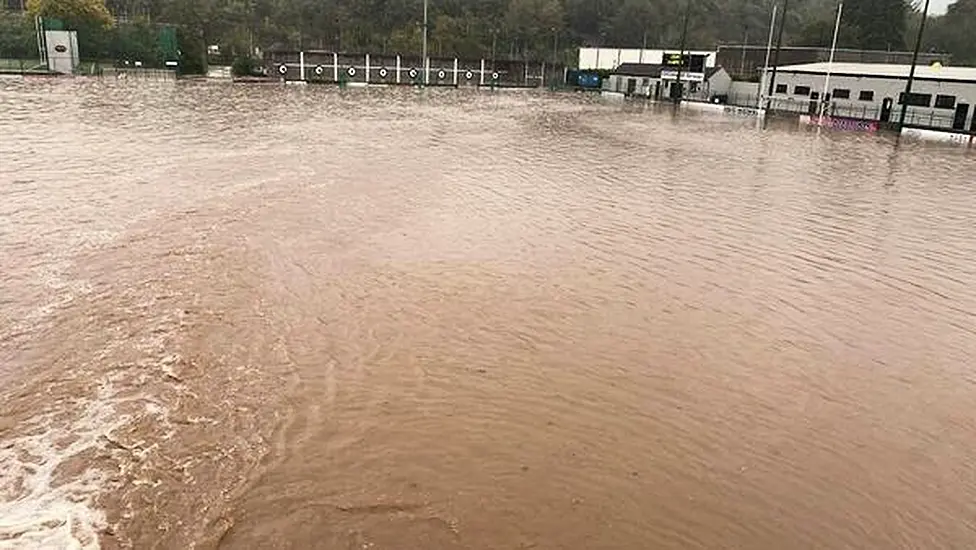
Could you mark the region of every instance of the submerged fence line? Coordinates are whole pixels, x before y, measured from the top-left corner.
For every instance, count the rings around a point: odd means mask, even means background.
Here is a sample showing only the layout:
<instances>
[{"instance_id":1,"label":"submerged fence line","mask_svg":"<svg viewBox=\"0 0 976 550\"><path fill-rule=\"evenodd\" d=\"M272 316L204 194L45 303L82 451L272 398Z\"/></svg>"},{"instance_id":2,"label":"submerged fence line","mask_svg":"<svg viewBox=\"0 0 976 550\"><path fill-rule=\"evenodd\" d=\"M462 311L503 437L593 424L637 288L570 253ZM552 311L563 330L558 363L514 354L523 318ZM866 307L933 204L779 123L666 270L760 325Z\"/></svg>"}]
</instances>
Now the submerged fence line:
<instances>
[{"instance_id":1,"label":"submerged fence line","mask_svg":"<svg viewBox=\"0 0 976 550\"><path fill-rule=\"evenodd\" d=\"M104 77L114 77L120 79L127 79L164 80L177 80L177 74L175 70L167 69L141 68L113 67L105 67L100 69L100 75Z\"/></svg>"},{"instance_id":2,"label":"submerged fence line","mask_svg":"<svg viewBox=\"0 0 976 550\"><path fill-rule=\"evenodd\" d=\"M418 56L355 54L319 51L299 51L295 52L272 52L265 58L265 69L269 75L288 81L320 82L325 83L404 84L454 86L468 85L481 86L543 87L547 84L560 86L565 80L565 66L544 62L503 61L484 59L465 59L457 57L430 57L423 59Z\"/></svg>"}]
</instances>

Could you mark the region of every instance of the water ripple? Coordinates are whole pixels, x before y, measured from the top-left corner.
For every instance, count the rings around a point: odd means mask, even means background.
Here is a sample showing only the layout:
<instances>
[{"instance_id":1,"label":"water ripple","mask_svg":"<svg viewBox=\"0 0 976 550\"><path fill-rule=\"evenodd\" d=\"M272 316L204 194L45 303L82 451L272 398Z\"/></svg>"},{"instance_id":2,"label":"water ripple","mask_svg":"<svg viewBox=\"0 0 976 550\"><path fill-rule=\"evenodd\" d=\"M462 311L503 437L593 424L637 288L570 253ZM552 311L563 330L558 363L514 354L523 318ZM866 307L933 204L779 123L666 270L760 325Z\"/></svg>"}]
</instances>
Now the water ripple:
<instances>
[{"instance_id":1,"label":"water ripple","mask_svg":"<svg viewBox=\"0 0 976 550\"><path fill-rule=\"evenodd\" d=\"M197 82L141 83L80 79L0 82L0 365L0 456L14 466L0 473L0 547L59 545L159 547L588 548L967 548L976 545L976 488L972 478L976 425L967 413L976 394L976 244L971 225L976 195L966 154L866 136L675 115L670 110L605 104L592 97L526 92L217 85Z\"/></svg>"}]
</instances>

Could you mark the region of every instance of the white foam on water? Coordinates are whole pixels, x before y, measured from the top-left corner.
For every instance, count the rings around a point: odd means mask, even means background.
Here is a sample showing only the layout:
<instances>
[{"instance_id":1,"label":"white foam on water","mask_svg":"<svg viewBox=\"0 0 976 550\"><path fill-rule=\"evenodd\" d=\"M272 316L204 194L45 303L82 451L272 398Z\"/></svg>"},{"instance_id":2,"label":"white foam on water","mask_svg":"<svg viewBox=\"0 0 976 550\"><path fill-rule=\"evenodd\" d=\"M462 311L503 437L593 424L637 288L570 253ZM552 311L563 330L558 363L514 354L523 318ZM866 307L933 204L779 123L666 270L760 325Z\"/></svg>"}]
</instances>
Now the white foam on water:
<instances>
[{"instance_id":1,"label":"white foam on water","mask_svg":"<svg viewBox=\"0 0 976 550\"><path fill-rule=\"evenodd\" d=\"M104 383L93 398L80 406L74 419L66 423L56 419L56 411L42 413L29 421L33 429L26 435L0 441L0 530L0 549L65 549L94 550L99 548L99 533L105 526L105 514L94 506L95 498L105 486L108 473L89 467L69 479L55 480L55 473L60 465L82 452L103 446L106 437L127 422L128 418L117 414L112 403L113 392L110 383ZM71 441L68 445L58 445L58 441Z\"/></svg>"}]
</instances>

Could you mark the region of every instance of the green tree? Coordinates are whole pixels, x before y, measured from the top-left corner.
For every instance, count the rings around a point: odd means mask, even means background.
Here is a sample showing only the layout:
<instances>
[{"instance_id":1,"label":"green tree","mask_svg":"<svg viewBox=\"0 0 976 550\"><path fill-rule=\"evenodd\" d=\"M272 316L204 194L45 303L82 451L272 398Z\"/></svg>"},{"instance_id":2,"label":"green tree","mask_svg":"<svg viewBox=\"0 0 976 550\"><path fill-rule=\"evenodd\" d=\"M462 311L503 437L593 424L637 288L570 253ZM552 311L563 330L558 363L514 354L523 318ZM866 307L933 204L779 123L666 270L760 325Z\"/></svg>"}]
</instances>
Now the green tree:
<instances>
[{"instance_id":1,"label":"green tree","mask_svg":"<svg viewBox=\"0 0 976 550\"><path fill-rule=\"evenodd\" d=\"M832 43L836 20L832 18L819 18L805 22L794 40L796 45L809 46L830 47ZM838 48L858 48L861 41L859 28L843 20L838 33Z\"/></svg>"},{"instance_id":2,"label":"green tree","mask_svg":"<svg viewBox=\"0 0 976 550\"><path fill-rule=\"evenodd\" d=\"M420 55L422 39L421 29L420 25L414 24L409 24L393 30L390 36L389 47L389 51L392 52L407 55Z\"/></svg>"},{"instance_id":3,"label":"green tree","mask_svg":"<svg viewBox=\"0 0 976 550\"><path fill-rule=\"evenodd\" d=\"M902 50L906 48L906 29L908 18L911 8L907 0L858 0L845 5L845 11L844 18L858 29L858 37L857 46L863 49L892 50Z\"/></svg>"},{"instance_id":4,"label":"green tree","mask_svg":"<svg viewBox=\"0 0 976 550\"><path fill-rule=\"evenodd\" d=\"M509 4L505 17L506 26L515 42L516 56L527 58L533 56L546 58L547 45L552 43L554 35L564 28L564 12L561 2L557 0L512 0Z\"/></svg>"},{"instance_id":5,"label":"green tree","mask_svg":"<svg viewBox=\"0 0 976 550\"><path fill-rule=\"evenodd\" d=\"M655 4L648 0L624 0L619 6L613 16L608 19L610 35L614 36L616 41L619 45L634 46L642 46L646 35L649 44L655 44L661 41L666 30L668 18Z\"/></svg>"},{"instance_id":6,"label":"green tree","mask_svg":"<svg viewBox=\"0 0 976 550\"><path fill-rule=\"evenodd\" d=\"M483 54L481 37L478 35L478 31L473 24L472 18L466 17L455 17L447 15L440 15L435 19L433 27L433 37L437 44L438 48L443 55L454 55L464 57L477 57Z\"/></svg>"},{"instance_id":7,"label":"green tree","mask_svg":"<svg viewBox=\"0 0 976 550\"><path fill-rule=\"evenodd\" d=\"M423 0L103 0L29 0L34 12L64 18L78 29L84 52L89 50L112 56L144 51L148 41L135 36L146 29L137 26L116 35L95 29L83 33L76 19L100 21L99 28L111 19L102 8L106 6L123 21L148 20L177 27L185 62L203 67L207 45L219 45L223 53L240 57L258 48L333 49L342 51L419 53ZM707 50L721 43L765 44L772 5L780 0L430 0L430 52L469 57L490 56L495 41L497 57L550 59L556 37L561 54L572 54L579 45L638 47L646 40L648 47L677 47L680 42L684 9L692 2L686 47ZM921 16L909 9L908 0L848 0L840 40L841 46L902 49L910 45L906 37ZM791 0L785 36L786 45L829 45L837 0ZM926 34L926 47L950 50L957 62L976 59L966 30L976 23L972 13L975 0L959 0L951 10L951 16L930 19ZM9 32L0 42L12 42Z\"/></svg>"},{"instance_id":8,"label":"green tree","mask_svg":"<svg viewBox=\"0 0 976 550\"><path fill-rule=\"evenodd\" d=\"M36 59L38 55L37 44L33 19L20 13L10 11L0 10L0 58L21 59Z\"/></svg>"},{"instance_id":9,"label":"green tree","mask_svg":"<svg viewBox=\"0 0 976 550\"><path fill-rule=\"evenodd\" d=\"M71 27L83 26L108 27L112 26L114 19L105 4L104 0L28 0L27 5L28 11L31 15L45 17L61 19Z\"/></svg>"},{"instance_id":10,"label":"green tree","mask_svg":"<svg viewBox=\"0 0 976 550\"><path fill-rule=\"evenodd\" d=\"M105 57L135 61L140 61L149 65L159 65L164 61L158 47L157 29L142 19L137 19L131 23L118 25L112 30L111 41L107 44L109 51L98 57Z\"/></svg>"},{"instance_id":11,"label":"green tree","mask_svg":"<svg viewBox=\"0 0 976 550\"><path fill-rule=\"evenodd\" d=\"M972 36L973 30L976 26L976 0L959 0L950 5L945 16L930 18L925 31L925 45L930 49L951 52L953 65L976 64L976 41Z\"/></svg>"}]
</instances>

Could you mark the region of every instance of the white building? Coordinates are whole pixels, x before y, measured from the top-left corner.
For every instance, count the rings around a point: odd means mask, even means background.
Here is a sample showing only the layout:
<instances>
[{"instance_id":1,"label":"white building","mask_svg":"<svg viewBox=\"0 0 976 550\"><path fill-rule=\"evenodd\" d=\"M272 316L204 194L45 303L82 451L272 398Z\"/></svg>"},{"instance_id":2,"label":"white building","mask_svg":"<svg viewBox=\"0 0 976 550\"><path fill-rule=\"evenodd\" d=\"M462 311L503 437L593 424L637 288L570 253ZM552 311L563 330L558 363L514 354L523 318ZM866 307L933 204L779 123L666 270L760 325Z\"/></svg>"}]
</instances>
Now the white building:
<instances>
[{"instance_id":1,"label":"white building","mask_svg":"<svg viewBox=\"0 0 976 550\"><path fill-rule=\"evenodd\" d=\"M665 61L666 56L679 53L679 48L672 48L667 50L657 49L590 48L579 48L578 68L582 70L612 70L624 63L653 64L670 64ZM684 50L685 56L704 56L704 68L716 66L716 51L694 51Z\"/></svg>"},{"instance_id":2,"label":"white building","mask_svg":"<svg viewBox=\"0 0 976 550\"><path fill-rule=\"evenodd\" d=\"M677 91L671 91L679 77L679 71L667 65L653 64L623 63L604 82L604 90L628 96L639 96L657 100L666 99ZM717 97L722 98L728 94L732 81L728 73L721 67L709 67L700 72L680 71L680 79L684 88L682 95L685 99L693 99L711 101Z\"/></svg>"},{"instance_id":3,"label":"white building","mask_svg":"<svg viewBox=\"0 0 976 550\"><path fill-rule=\"evenodd\" d=\"M901 104L911 65L868 64L862 63L832 63L828 92L823 93L829 63L812 63L778 67L770 106L774 109L815 113L821 100L828 100L829 114L889 122L899 122ZM976 102L976 67L935 66L918 66L908 102L906 124L918 126L976 131L976 118L973 113ZM766 92L771 70L767 70L761 89Z\"/></svg>"}]
</instances>

